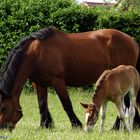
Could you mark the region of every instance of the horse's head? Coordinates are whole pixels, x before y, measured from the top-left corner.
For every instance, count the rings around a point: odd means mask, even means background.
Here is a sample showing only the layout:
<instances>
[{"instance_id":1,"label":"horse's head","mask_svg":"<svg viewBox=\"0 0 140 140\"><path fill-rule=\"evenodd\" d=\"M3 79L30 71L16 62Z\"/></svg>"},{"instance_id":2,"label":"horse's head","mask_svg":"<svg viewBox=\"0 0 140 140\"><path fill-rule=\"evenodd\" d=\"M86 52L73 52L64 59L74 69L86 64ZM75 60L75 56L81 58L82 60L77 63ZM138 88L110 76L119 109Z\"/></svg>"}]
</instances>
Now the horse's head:
<instances>
[{"instance_id":1,"label":"horse's head","mask_svg":"<svg viewBox=\"0 0 140 140\"><path fill-rule=\"evenodd\" d=\"M95 105L95 104L92 103L88 105L88 104L79 103L85 108L86 108L85 117L85 128L84 128L86 132L90 131L90 129L91 131L98 118L98 113L99 115L98 111L99 112Z\"/></svg>"},{"instance_id":2,"label":"horse's head","mask_svg":"<svg viewBox=\"0 0 140 140\"><path fill-rule=\"evenodd\" d=\"M13 130L11 129L15 128L16 123L18 122L23 115L22 116L22 112L21 109L16 108L10 99L2 96L1 94L0 97L0 129L7 128L10 130Z\"/></svg>"}]
</instances>

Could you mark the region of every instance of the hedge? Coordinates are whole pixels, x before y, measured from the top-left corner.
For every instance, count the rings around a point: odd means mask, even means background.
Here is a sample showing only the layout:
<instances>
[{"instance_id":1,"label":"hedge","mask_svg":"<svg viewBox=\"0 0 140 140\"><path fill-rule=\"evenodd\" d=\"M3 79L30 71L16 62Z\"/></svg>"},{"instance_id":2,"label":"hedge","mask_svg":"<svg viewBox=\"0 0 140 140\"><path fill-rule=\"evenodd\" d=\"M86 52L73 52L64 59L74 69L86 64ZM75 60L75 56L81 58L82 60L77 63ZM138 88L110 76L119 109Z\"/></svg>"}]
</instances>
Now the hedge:
<instances>
[{"instance_id":1,"label":"hedge","mask_svg":"<svg viewBox=\"0 0 140 140\"><path fill-rule=\"evenodd\" d=\"M80 5L75 2L75 0L23 0L1 0L0 5L0 67L6 58L8 53L11 49L11 48L15 46L20 39L28 35L37 30L50 26L54 26L61 30L65 32L81 32L100 29L103 28L114 28L122 31L136 38L136 39L140 45L140 14L135 12L128 12L120 13L115 9L109 9L101 7L88 8Z\"/></svg>"},{"instance_id":2,"label":"hedge","mask_svg":"<svg viewBox=\"0 0 140 140\"><path fill-rule=\"evenodd\" d=\"M51 20L50 17L50 13L56 12L58 10L69 7L74 4L74 1L72 0L25 0L1 0L0 3L0 67L6 58L8 53L11 49L11 48L15 46L20 39L24 37L29 35L31 33L42 28L44 28L50 26L49 21Z\"/></svg>"}]
</instances>

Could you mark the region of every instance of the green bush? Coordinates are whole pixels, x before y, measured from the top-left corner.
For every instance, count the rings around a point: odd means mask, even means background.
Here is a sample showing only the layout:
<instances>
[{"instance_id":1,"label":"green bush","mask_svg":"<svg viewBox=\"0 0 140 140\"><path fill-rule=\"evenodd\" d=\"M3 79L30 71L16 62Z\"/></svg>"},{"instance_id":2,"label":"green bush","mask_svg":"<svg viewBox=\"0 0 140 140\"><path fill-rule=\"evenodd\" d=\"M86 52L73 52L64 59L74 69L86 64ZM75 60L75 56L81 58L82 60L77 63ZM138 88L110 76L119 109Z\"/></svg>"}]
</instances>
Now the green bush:
<instances>
[{"instance_id":1,"label":"green bush","mask_svg":"<svg viewBox=\"0 0 140 140\"><path fill-rule=\"evenodd\" d=\"M98 7L88 8L84 6L79 5L73 0L23 0L1 0L0 5L0 68L11 48L15 46L20 39L31 34L33 32L46 27L50 26L54 26L59 29L66 32L82 32L104 28L114 28L122 31L134 37L140 45L140 13L136 12L119 12L115 9L109 9L102 7Z\"/></svg>"},{"instance_id":2,"label":"green bush","mask_svg":"<svg viewBox=\"0 0 140 140\"><path fill-rule=\"evenodd\" d=\"M57 11L58 10L69 7L74 4L74 1L72 0L25 0L1 0L0 5L0 67L6 58L8 53L11 49L11 48L15 46L20 39L26 36L27 36L33 32L42 28L44 28L50 26L50 14Z\"/></svg>"},{"instance_id":3,"label":"green bush","mask_svg":"<svg viewBox=\"0 0 140 140\"><path fill-rule=\"evenodd\" d=\"M113 12L115 11L110 11L105 14L105 13L100 16L99 15L98 22L99 28L114 28L126 33L135 38L138 42L140 45L140 15L139 13L131 12L133 11L121 13L117 13L117 11Z\"/></svg>"},{"instance_id":4,"label":"green bush","mask_svg":"<svg viewBox=\"0 0 140 140\"><path fill-rule=\"evenodd\" d=\"M51 17L52 21L51 24L66 32L81 32L93 30L94 27L96 27L96 21L98 17L98 12L96 10L85 8L87 7L82 7L79 5L74 5L76 6L71 6L71 7L56 11L57 12L52 13L50 19Z\"/></svg>"}]
</instances>

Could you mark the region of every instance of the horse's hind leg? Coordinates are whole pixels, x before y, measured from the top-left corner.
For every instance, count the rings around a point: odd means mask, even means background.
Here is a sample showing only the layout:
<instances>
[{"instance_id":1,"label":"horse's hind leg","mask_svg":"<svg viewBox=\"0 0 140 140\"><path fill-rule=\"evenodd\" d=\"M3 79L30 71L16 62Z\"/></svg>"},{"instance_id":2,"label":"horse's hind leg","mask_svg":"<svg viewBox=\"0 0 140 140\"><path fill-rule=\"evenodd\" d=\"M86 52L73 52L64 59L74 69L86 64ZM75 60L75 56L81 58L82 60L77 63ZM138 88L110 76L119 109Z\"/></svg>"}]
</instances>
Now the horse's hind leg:
<instances>
[{"instance_id":1,"label":"horse's hind leg","mask_svg":"<svg viewBox=\"0 0 140 140\"><path fill-rule=\"evenodd\" d=\"M50 128L54 127L53 121L52 120L51 115L48 108L47 99L48 95L47 92L47 88L42 87L35 83L33 83L33 87L34 87L37 93L38 102L40 114L40 125L43 129L43 127Z\"/></svg>"},{"instance_id":2,"label":"horse's hind leg","mask_svg":"<svg viewBox=\"0 0 140 140\"><path fill-rule=\"evenodd\" d=\"M136 95L135 97L134 93L132 89L129 96L130 96L130 102L129 115L129 123L131 130L133 129L133 125L135 114L136 98Z\"/></svg>"},{"instance_id":3,"label":"horse's hind leg","mask_svg":"<svg viewBox=\"0 0 140 140\"><path fill-rule=\"evenodd\" d=\"M130 129L132 130L133 129L133 125L135 114L135 108L133 104L131 102L130 105L131 103L129 110L129 121Z\"/></svg>"},{"instance_id":4,"label":"horse's hind leg","mask_svg":"<svg viewBox=\"0 0 140 140\"><path fill-rule=\"evenodd\" d=\"M83 127L82 126L82 124L81 123L75 114L72 107L72 103L71 102L66 88L65 81L63 79L55 78L54 78L52 82L52 84L57 93L60 100L62 104L64 109L66 112L71 122L72 126L78 127L77 126Z\"/></svg>"},{"instance_id":5,"label":"horse's hind leg","mask_svg":"<svg viewBox=\"0 0 140 140\"><path fill-rule=\"evenodd\" d=\"M117 116L116 120L111 130L119 130L120 128L120 124L121 122L118 116ZM126 108L129 108L130 107L130 103L129 96L128 94L124 97L124 101Z\"/></svg>"},{"instance_id":6,"label":"horse's hind leg","mask_svg":"<svg viewBox=\"0 0 140 140\"><path fill-rule=\"evenodd\" d=\"M121 99L117 99L115 103L116 106L118 110L118 115L120 119L124 125L124 129L128 132L130 132L130 130L127 125L126 122L125 118L125 114L123 102L124 99L123 98Z\"/></svg>"}]
</instances>

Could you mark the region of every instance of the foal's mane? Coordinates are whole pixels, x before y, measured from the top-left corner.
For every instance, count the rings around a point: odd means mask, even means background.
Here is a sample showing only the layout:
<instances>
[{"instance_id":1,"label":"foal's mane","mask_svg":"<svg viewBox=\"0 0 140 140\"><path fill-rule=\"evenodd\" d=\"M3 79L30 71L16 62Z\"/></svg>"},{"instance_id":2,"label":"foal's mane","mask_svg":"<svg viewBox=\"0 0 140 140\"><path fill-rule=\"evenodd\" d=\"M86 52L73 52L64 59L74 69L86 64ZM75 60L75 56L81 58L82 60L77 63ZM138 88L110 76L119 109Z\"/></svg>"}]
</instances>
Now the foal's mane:
<instances>
[{"instance_id":1,"label":"foal's mane","mask_svg":"<svg viewBox=\"0 0 140 140\"><path fill-rule=\"evenodd\" d=\"M92 96L93 101L94 99L94 98L98 92L100 88L101 87L103 82L110 71L111 70L105 70L99 78L96 83L95 90Z\"/></svg>"},{"instance_id":2,"label":"foal's mane","mask_svg":"<svg viewBox=\"0 0 140 140\"><path fill-rule=\"evenodd\" d=\"M39 41L44 40L53 36L57 30L57 29L53 27L48 27L50 28L45 28L38 31L25 38L24 38L12 49L7 58L7 59L4 64L1 68L0 75L0 91L2 91L5 96L10 98L11 96L11 91L14 84L15 79L16 75L25 56L25 53L27 48L30 44L27 47L27 43L28 43L36 39L41 40Z\"/></svg>"}]
</instances>

